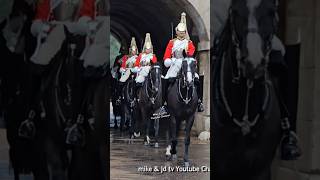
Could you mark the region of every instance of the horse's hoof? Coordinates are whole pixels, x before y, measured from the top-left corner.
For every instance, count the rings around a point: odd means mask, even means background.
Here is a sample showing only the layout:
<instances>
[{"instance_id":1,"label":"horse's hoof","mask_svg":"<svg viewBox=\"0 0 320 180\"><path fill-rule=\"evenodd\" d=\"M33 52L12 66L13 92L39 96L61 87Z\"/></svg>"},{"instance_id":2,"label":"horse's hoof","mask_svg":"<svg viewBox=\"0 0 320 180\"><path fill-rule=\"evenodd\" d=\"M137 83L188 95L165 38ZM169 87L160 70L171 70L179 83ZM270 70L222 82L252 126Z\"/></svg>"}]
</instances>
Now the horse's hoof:
<instances>
[{"instance_id":1,"label":"horse's hoof","mask_svg":"<svg viewBox=\"0 0 320 180\"><path fill-rule=\"evenodd\" d=\"M140 132L136 133L135 131L134 134L135 137L140 137Z\"/></svg>"},{"instance_id":2,"label":"horse's hoof","mask_svg":"<svg viewBox=\"0 0 320 180\"><path fill-rule=\"evenodd\" d=\"M172 159L171 160L171 155L167 155L166 153L166 161L171 161Z\"/></svg>"},{"instance_id":3,"label":"horse's hoof","mask_svg":"<svg viewBox=\"0 0 320 180\"><path fill-rule=\"evenodd\" d=\"M154 146L156 147L154 148L159 148L159 144L157 143L156 142Z\"/></svg>"},{"instance_id":4,"label":"horse's hoof","mask_svg":"<svg viewBox=\"0 0 320 180\"><path fill-rule=\"evenodd\" d=\"M186 161L184 163L184 167L189 167L190 166L190 162Z\"/></svg>"},{"instance_id":5,"label":"horse's hoof","mask_svg":"<svg viewBox=\"0 0 320 180\"><path fill-rule=\"evenodd\" d=\"M176 154L172 154L170 158L171 161L176 161L177 159L177 155Z\"/></svg>"}]
</instances>

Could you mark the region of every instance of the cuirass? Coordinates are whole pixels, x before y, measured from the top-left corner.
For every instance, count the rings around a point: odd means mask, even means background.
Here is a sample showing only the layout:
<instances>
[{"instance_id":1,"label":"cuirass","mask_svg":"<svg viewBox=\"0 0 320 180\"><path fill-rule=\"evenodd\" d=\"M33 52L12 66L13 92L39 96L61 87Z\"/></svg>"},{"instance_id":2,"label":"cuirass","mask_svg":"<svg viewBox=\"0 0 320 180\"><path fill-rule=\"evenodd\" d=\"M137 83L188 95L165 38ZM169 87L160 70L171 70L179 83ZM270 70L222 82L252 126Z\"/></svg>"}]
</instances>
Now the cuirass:
<instances>
[{"instance_id":1,"label":"cuirass","mask_svg":"<svg viewBox=\"0 0 320 180\"><path fill-rule=\"evenodd\" d=\"M146 55L142 56L141 60L140 61L140 65L143 66L150 66L151 65L151 61L153 57L153 56L151 53L150 55Z\"/></svg>"},{"instance_id":2,"label":"cuirass","mask_svg":"<svg viewBox=\"0 0 320 180\"><path fill-rule=\"evenodd\" d=\"M55 18L55 20L62 21L66 21L70 20L72 21L76 19L79 10L79 6L81 2L81 0L62 0L62 2L53 10L53 14Z\"/></svg>"},{"instance_id":3,"label":"cuirass","mask_svg":"<svg viewBox=\"0 0 320 180\"><path fill-rule=\"evenodd\" d=\"M183 49L178 50L174 51L173 56L173 57L178 59L183 58Z\"/></svg>"}]
</instances>

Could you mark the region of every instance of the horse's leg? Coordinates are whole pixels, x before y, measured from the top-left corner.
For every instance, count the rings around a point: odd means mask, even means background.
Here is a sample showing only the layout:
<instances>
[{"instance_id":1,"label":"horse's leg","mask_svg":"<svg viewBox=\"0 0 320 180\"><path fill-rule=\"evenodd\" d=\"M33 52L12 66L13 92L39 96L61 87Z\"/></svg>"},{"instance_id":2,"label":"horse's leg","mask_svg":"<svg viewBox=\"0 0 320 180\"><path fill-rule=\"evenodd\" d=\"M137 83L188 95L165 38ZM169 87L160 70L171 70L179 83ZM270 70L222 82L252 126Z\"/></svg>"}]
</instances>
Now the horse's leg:
<instances>
[{"instance_id":1,"label":"horse's leg","mask_svg":"<svg viewBox=\"0 0 320 180\"><path fill-rule=\"evenodd\" d=\"M50 179L55 180L67 180L67 176L66 165L63 157L67 158L63 154L63 147L52 141L54 140L48 139L47 138L46 146L47 152L47 156L49 175Z\"/></svg>"},{"instance_id":2,"label":"horse's leg","mask_svg":"<svg viewBox=\"0 0 320 180\"><path fill-rule=\"evenodd\" d=\"M189 117L186 122L185 137L184 143L185 143L184 161L184 166L188 167L190 165L189 158L189 153L190 137L191 129L193 125L194 121L194 117L196 116L193 115Z\"/></svg>"},{"instance_id":3,"label":"horse's leg","mask_svg":"<svg viewBox=\"0 0 320 180\"><path fill-rule=\"evenodd\" d=\"M170 160L176 160L177 158L177 152L176 148L177 144L178 143L177 138L179 131L179 123L180 125L179 119L177 122L177 120L172 114L171 116L170 126L171 132L171 137L172 135L171 142L171 146L170 153L171 155Z\"/></svg>"},{"instance_id":4,"label":"horse's leg","mask_svg":"<svg viewBox=\"0 0 320 180\"><path fill-rule=\"evenodd\" d=\"M131 138L134 132L134 126L136 117L135 114L135 108L133 108L130 112L130 118L131 116L130 120L129 125L128 123L130 138Z\"/></svg>"},{"instance_id":5,"label":"horse's leg","mask_svg":"<svg viewBox=\"0 0 320 180\"><path fill-rule=\"evenodd\" d=\"M158 148L159 146L158 142L159 128L159 118L158 118L154 120L154 124L155 134L155 148Z\"/></svg>"},{"instance_id":6,"label":"horse's leg","mask_svg":"<svg viewBox=\"0 0 320 180\"><path fill-rule=\"evenodd\" d=\"M144 125L145 137L144 141L144 145L150 145L150 139L149 135L150 125L150 115L149 117L143 109L141 112L142 121Z\"/></svg>"},{"instance_id":7,"label":"horse's leg","mask_svg":"<svg viewBox=\"0 0 320 180\"><path fill-rule=\"evenodd\" d=\"M166 128L165 134L166 132L166 142L167 146L166 151L166 156L168 160L168 156L169 158L171 154L170 152L171 148L170 137L171 139L170 129L170 117L165 119L168 120L169 120L169 123L165 123L166 125L165 130Z\"/></svg>"},{"instance_id":8,"label":"horse's leg","mask_svg":"<svg viewBox=\"0 0 320 180\"><path fill-rule=\"evenodd\" d=\"M123 104L122 105L121 110L122 108L121 113L120 127L120 131L123 131L123 125L126 118L126 107L125 103Z\"/></svg>"},{"instance_id":9,"label":"horse's leg","mask_svg":"<svg viewBox=\"0 0 320 180\"><path fill-rule=\"evenodd\" d=\"M134 121L133 119L133 124L130 126L132 126L133 136L135 137L139 137L141 133L140 134L141 128L141 113L140 109L139 104L138 105L134 107L133 115Z\"/></svg>"},{"instance_id":10,"label":"horse's leg","mask_svg":"<svg viewBox=\"0 0 320 180\"><path fill-rule=\"evenodd\" d=\"M114 129L118 129L118 123L117 119L118 113L118 108L116 104L117 103L112 103L113 107L114 121L114 125L115 123L114 128Z\"/></svg>"}]
</instances>

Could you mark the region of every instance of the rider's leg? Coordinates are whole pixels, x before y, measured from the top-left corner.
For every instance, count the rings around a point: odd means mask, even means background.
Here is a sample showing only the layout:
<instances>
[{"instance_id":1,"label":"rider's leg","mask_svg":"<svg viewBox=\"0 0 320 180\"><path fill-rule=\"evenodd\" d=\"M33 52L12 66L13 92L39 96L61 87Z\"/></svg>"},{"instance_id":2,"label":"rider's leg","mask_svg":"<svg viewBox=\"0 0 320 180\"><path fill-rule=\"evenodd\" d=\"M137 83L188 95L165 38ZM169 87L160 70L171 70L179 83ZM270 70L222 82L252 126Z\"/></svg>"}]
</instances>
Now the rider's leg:
<instances>
[{"instance_id":1,"label":"rider's leg","mask_svg":"<svg viewBox=\"0 0 320 180\"><path fill-rule=\"evenodd\" d=\"M202 88L203 84L200 81L200 77L196 77L195 80L196 89L198 97L198 112L203 112L204 110L203 99L203 93Z\"/></svg>"},{"instance_id":2,"label":"rider's leg","mask_svg":"<svg viewBox=\"0 0 320 180\"><path fill-rule=\"evenodd\" d=\"M281 158L284 160L294 160L298 158L301 154L301 151L297 144L298 144L298 141L297 136L292 128L292 127L289 120L291 117L284 100L283 97L284 95L282 91L281 85L283 85L287 83L288 82L284 79L287 75L287 66L286 66L280 51L273 51L270 55L270 59L274 60L271 62L270 67L271 73L278 77L275 81L274 85L280 108L281 123L281 127L283 131L283 136L281 142Z\"/></svg>"}]
</instances>

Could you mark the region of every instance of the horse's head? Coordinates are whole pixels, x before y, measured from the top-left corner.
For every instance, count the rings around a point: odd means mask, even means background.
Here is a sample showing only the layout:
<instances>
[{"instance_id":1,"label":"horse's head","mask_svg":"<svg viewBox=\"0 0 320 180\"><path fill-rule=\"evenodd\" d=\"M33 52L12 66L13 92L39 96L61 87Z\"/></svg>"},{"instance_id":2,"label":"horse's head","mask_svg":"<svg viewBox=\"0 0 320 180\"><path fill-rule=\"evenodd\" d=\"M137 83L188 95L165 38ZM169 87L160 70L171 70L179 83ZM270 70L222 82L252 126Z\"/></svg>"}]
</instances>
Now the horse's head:
<instances>
[{"instance_id":1,"label":"horse's head","mask_svg":"<svg viewBox=\"0 0 320 180\"><path fill-rule=\"evenodd\" d=\"M156 93L161 90L161 73L162 75L161 67L159 63L156 63L152 65L150 71L149 76L149 80L151 83L151 85L152 91Z\"/></svg>"},{"instance_id":2,"label":"horse's head","mask_svg":"<svg viewBox=\"0 0 320 180\"><path fill-rule=\"evenodd\" d=\"M181 75L182 75L184 82L184 86L192 86L194 82L195 75L196 69L196 60L192 57L185 57L182 61Z\"/></svg>"},{"instance_id":3,"label":"horse's head","mask_svg":"<svg viewBox=\"0 0 320 180\"><path fill-rule=\"evenodd\" d=\"M229 10L229 20L232 36L232 41L235 48L235 55L237 60L237 64L239 69L239 75L245 78L252 79L257 79L264 76L269 59L269 54L271 50L271 42L274 35L276 31L278 18L277 13L277 7L278 3L277 0L232 0L231 6Z\"/></svg>"}]
</instances>

